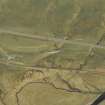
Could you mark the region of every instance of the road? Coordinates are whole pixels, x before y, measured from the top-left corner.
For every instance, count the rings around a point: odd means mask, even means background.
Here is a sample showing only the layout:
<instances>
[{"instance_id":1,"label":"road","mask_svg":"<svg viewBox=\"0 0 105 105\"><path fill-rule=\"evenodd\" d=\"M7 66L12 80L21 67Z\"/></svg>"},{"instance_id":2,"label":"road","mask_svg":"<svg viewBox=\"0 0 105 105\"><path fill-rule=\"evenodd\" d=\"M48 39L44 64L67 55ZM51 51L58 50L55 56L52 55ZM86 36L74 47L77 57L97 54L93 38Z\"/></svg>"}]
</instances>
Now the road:
<instances>
[{"instance_id":1,"label":"road","mask_svg":"<svg viewBox=\"0 0 105 105\"><path fill-rule=\"evenodd\" d=\"M73 40L68 40L55 38L43 36L39 35L29 34L26 33L13 31L4 29L0 29L0 33L8 33L7 35L19 36L20 37L25 37L33 39L37 39L45 41L51 41L64 43L69 44L77 45L89 47L96 48L105 49L105 46L97 45L89 43L80 42ZM2 35L3 34L1 34L1 35Z\"/></svg>"}]
</instances>

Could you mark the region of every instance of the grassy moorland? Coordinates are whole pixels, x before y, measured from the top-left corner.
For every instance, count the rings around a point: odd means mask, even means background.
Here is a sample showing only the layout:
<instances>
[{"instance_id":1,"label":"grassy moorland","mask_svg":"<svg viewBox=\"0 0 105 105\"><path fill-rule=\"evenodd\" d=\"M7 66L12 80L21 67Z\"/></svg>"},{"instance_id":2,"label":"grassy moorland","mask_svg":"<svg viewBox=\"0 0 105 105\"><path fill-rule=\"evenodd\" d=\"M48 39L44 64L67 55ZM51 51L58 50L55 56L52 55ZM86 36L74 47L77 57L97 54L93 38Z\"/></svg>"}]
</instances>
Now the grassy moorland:
<instances>
[{"instance_id":1,"label":"grassy moorland","mask_svg":"<svg viewBox=\"0 0 105 105\"><path fill-rule=\"evenodd\" d=\"M1 0L0 3L0 105L90 105L98 95L105 91L105 46L105 0ZM103 103L100 105L104 105L104 101Z\"/></svg>"}]
</instances>

